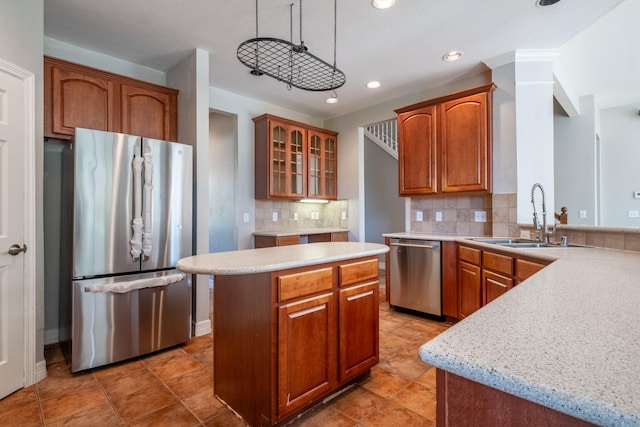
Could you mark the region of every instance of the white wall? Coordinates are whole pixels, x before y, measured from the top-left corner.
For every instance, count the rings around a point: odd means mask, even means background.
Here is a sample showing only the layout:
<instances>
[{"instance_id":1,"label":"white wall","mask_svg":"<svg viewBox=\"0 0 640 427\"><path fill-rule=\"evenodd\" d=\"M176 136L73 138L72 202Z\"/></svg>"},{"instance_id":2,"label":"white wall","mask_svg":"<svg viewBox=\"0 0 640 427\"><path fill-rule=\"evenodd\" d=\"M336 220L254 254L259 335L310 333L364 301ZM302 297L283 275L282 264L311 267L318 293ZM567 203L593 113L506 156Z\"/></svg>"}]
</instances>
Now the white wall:
<instances>
[{"instance_id":1,"label":"white wall","mask_svg":"<svg viewBox=\"0 0 640 427\"><path fill-rule=\"evenodd\" d=\"M178 106L178 140L182 142L193 146L194 162L194 191L193 195L194 219L193 225L194 235L193 245L195 254L209 253L208 228L208 198L209 194L208 183L208 157L209 135L208 90L209 60L208 53L200 49L195 49L190 56L172 69L167 74L167 85L179 89ZM198 336L210 333L212 329L209 317L209 277L205 275L195 275L192 320L194 324L194 334Z\"/></svg>"},{"instance_id":2,"label":"white wall","mask_svg":"<svg viewBox=\"0 0 640 427\"><path fill-rule=\"evenodd\" d=\"M237 162L235 166L237 242L237 249L253 248L252 234L255 229L254 168L254 126L252 118L268 113L322 128L323 122L316 118L260 101L216 88L209 87L209 108L215 111L236 116L237 128L237 143L235 147ZM241 221L244 213L248 214L250 219L248 223ZM221 181L225 180L225 176L218 176ZM228 176L229 181L233 181L234 177ZM292 91L291 96L296 96Z\"/></svg>"},{"instance_id":3,"label":"white wall","mask_svg":"<svg viewBox=\"0 0 640 427\"><path fill-rule=\"evenodd\" d=\"M35 141L36 199L35 203L38 222L36 228L36 273L36 363L44 361L44 346L43 342L44 320L44 268L43 255L44 251L43 238L43 192L42 188L43 176L43 144L39 143L43 140L43 47L44 11L43 0L18 1L12 0L0 0L0 58L1 58L35 74Z\"/></svg>"},{"instance_id":4,"label":"white wall","mask_svg":"<svg viewBox=\"0 0 640 427\"><path fill-rule=\"evenodd\" d=\"M209 252L217 252L235 250L238 244L237 239L236 185L237 143L237 116L217 113L210 113L209 158Z\"/></svg>"},{"instance_id":5,"label":"white wall","mask_svg":"<svg viewBox=\"0 0 640 427\"><path fill-rule=\"evenodd\" d=\"M570 225L599 225L596 195L597 178L595 165L598 160L596 120L599 112L593 95L580 98L580 115L573 117L568 117L561 112L554 114L555 186L555 203L558 213L561 207L566 207ZM580 218L580 210L585 211L586 217Z\"/></svg>"},{"instance_id":6,"label":"white wall","mask_svg":"<svg viewBox=\"0 0 640 427\"><path fill-rule=\"evenodd\" d=\"M640 115L638 115L638 107L628 106L619 107L601 110L601 147L602 181L602 225L620 227L640 227L640 218L628 218L628 210L640 211L640 199L633 199L632 192L640 190Z\"/></svg>"}]
</instances>

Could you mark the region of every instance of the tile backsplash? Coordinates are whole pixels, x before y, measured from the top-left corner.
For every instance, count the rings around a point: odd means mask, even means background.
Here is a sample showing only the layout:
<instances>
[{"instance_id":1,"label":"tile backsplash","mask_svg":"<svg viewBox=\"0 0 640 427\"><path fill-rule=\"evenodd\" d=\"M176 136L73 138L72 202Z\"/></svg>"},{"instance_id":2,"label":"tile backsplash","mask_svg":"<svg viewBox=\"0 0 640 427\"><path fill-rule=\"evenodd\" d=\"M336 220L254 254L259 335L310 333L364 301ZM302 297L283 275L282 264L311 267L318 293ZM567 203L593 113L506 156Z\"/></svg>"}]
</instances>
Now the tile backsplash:
<instances>
[{"instance_id":1,"label":"tile backsplash","mask_svg":"<svg viewBox=\"0 0 640 427\"><path fill-rule=\"evenodd\" d=\"M348 228L348 200L331 201L325 204L313 203L306 203L290 201L283 201L263 200L257 199L255 202L255 208L256 222L255 227L256 231L298 230L305 230L319 228Z\"/></svg>"}]
</instances>

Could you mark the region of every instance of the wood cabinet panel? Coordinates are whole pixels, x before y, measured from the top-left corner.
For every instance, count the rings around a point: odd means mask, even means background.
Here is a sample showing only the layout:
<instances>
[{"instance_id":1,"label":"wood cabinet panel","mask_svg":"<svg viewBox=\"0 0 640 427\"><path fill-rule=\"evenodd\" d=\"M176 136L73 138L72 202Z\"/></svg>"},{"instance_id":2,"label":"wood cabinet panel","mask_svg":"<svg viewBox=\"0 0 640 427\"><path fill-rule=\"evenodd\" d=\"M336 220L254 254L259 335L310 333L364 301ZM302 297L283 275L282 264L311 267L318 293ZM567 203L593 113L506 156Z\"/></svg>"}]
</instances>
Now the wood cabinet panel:
<instances>
[{"instance_id":1,"label":"wood cabinet panel","mask_svg":"<svg viewBox=\"0 0 640 427\"><path fill-rule=\"evenodd\" d=\"M379 273L378 259L373 259L354 263L346 264L339 266L339 282L341 287L368 280L377 280Z\"/></svg>"},{"instance_id":2,"label":"wood cabinet panel","mask_svg":"<svg viewBox=\"0 0 640 427\"><path fill-rule=\"evenodd\" d=\"M482 305L486 305L506 292L513 287L514 280L512 278L497 274L487 270L483 269L482 274L482 290L483 298Z\"/></svg>"},{"instance_id":3,"label":"wood cabinet panel","mask_svg":"<svg viewBox=\"0 0 640 427\"><path fill-rule=\"evenodd\" d=\"M293 199L312 198L337 199L337 133L279 117L266 114L253 119L255 130L255 198L260 199Z\"/></svg>"},{"instance_id":4,"label":"wood cabinet panel","mask_svg":"<svg viewBox=\"0 0 640 427\"><path fill-rule=\"evenodd\" d=\"M487 269L510 276L513 276L514 272L514 264L513 257L486 251L482 251L482 265L483 269Z\"/></svg>"},{"instance_id":5,"label":"wood cabinet panel","mask_svg":"<svg viewBox=\"0 0 640 427\"><path fill-rule=\"evenodd\" d=\"M332 232L331 235L331 241L336 242L347 242L348 240L348 233L349 232L346 231L342 232Z\"/></svg>"},{"instance_id":6,"label":"wood cabinet panel","mask_svg":"<svg viewBox=\"0 0 640 427\"><path fill-rule=\"evenodd\" d=\"M471 264L465 261L460 261L458 267L458 287L459 291L458 310L458 314L461 319L471 314L477 310L482 306L482 294L481 269L479 266Z\"/></svg>"},{"instance_id":7,"label":"wood cabinet panel","mask_svg":"<svg viewBox=\"0 0 640 427\"><path fill-rule=\"evenodd\" d=\"M278 301L284 301L319 292L331 290L333 283L333 268L325 268L316 270L280 276L278 278Z\"/></svg>"},{"instance_id":8,"label":"wood cabinet panel","mask_svg":"<svg viewBox=\"0 0 640 427\"><path fill-rule=\"evenodd\" d=\"M177 124L174 119L177 115L177 99L172 95L124 84L121 87L121 112L122 132L127 134L140 135L156 139L173 141L177 140Z\"/></svg>"},{"instance_id":9,"label":"wood cabinet panel","mask_svg":"<svg viewBox=\"0 0 640 427\"><path fill-rule=\"evenodd\" d=\"M44 70L50 74L51 87L46 89L51 93L50 122L50 134L56 135L74 136L76 126L108 131L116 131L119 124L116 98L118 87L110 80L49 64Z\"/></svg>"},{"instance_id":10,"label":"wood cabinet panel","mask_svg":"<svg viewBox=\"0 0 640 427\"><path fill-rule=\"evenodd\" d=\"M309 299L280 306L278 311L278 413L280 418L305 406L337 386L336 364L337 360L335 316L335 298L333 294L326 294Z\"/></svg>"},{"instance_id":11,"label":"wood cabinet panel","mask_svg":"<svg viewBox=\"0 0 640 427\"><path fill-rule=\"evenodd\" d=\"M516 284L517 284L525 280L537 272L546 267L546 264L530 261L522 259L516 259Z\"/></svg>"},{"instance_id":12,"label":"wood cabinet panel","mask_svg":"<svg viewBox=\"0 0 640 427\"><path fill-rule=\"evenodd\" d=\"M323 132L313 129L309 129L307 133L308 139L308 164L307 197L334 200L337 198L337 137L334 133Z\"/></svg>"},{"instance_id":13,"label":"wood cabinet panel","mask_svg":"<svg viewBox=\"0 0 640 427\"><path fill-rule=\"evenodd\" d=\"M50 57L44 57L44 136L70 139L74 134L77 127L132 134L145 137L173 141L177 141L177 90L149 83Z\"/></svg>"},{"instance_id":14,"label":"wood cabinet panel","mask_svg":"<svg viewBox=\"0 0 640 427\"><path fill-rule=\"evenodd\" d=\"M476 265L480 265L481 261L481 251L477 249L465 246L458 246L458 256L460 260L463 260Z\"/></svg>"},{"instance_id":15,"label":"wood cabinet panel","mask_svg":"<svg viewBox=\"0 0 640 427\"><path fill-rule=\"evenodd\" d=\"M443 241L442 244L442 303L443 315L454 318L458 318L458 299L457 276L457 244L454 242Z\"/></svg>"},{"instance_id":16,"label":"wood cabinet panel","mask_svg":"<svg viewBox=\"0 0 640 427\"><path fill-rule=\"evenodd\" d=\"M399 192L401 196L408 195L434 194L438 191L437 180L437 163L436 106L432 105L398 115L398 140L402 142L398 146Z\"/></svg>"},{"instance_id":17,"label":"wood cabinet panel","mask_svg":"<svg viewBox=\"0 0 640 427\"><path fill-rule=\"evenodd\" d=\"M379 342L378 338L379 318L379 284L377 280L339 290L339 336L340 348L339 378L342 383L355 377L378 363L379 359Z\"/></svg>"},{"instance_id":18,"label":"wood cabinet panel","mask_svg":"<svg viewBox=\"0 0 640 427\"><path fill-rule=\"evenodd\" d=\"M495 85L489 84L394 110L398 114L399 192L400 196L413 196L448 193L492 192L492 95Z\"/></svg>"},{"instance_id":19,"label":"wood cabinet panel","mask_svg":"<svg viewBox=\"0 0 640 427\"><path fill-rule=\"evenodd\" d=\"M484 92L443 103L440 110L441 114L440 118L441 168L441 193L457 192L486 191L491 191L491 142L490 138L491 128L488 118L491 107L490 96Z\"/></svg>"}]
</instances>

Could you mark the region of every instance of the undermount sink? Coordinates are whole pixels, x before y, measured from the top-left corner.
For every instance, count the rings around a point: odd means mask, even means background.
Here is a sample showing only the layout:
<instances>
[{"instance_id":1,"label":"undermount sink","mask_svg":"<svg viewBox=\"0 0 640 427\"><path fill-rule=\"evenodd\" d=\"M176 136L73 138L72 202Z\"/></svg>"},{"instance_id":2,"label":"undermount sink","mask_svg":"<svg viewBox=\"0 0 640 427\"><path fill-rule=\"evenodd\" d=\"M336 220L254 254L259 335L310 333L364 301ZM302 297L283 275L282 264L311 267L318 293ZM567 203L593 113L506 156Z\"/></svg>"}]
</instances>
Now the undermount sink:
<instances>
[{"instance_id":1,"label":"undermount sink","mask_svg":"<svg viewBox=\"0 0 640 427\"><path fill-rule=\"evenodd\" d=\"M570 247L574 248L579 247L584 247L586 246L573 244L562 245L558 243L547 243L547 244L535 240L518 238L476 238L471 240L479 242L498 245L507 247L518 248L539 248Z\"/></svg>"}]
</instances>

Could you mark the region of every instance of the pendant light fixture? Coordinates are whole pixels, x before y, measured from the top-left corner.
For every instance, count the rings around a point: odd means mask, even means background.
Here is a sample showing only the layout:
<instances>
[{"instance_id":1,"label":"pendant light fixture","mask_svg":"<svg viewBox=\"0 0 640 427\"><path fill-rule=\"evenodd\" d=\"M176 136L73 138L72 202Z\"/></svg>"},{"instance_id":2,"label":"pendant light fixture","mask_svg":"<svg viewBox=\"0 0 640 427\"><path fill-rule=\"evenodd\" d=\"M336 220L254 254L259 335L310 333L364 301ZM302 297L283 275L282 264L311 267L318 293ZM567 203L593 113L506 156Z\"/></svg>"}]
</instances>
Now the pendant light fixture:
<instances>
[{"instance_id":1,"label":"pendant light fixture","mask_svg":"<svg viewBox=\"0 0 640 427\"><path fill-rule=\"evenodd\" d=\"M285 83L290 91L292 87L310 91L333 91L333 97L338 98L334 91L343 85L346 80L345 74L337 68L336 61L337 39L337 0L334 0L334 50L333 65L310 53L302 38L302 0L299 0L300 26L300 35L299 44L293 43L293 2L290 6L290 41L269 37L260 37L258 31L258 0L256 0L256 37L243 42L238 46L237 55L240 62L251 69L250 73L257 76L266 75Z\"/></svg>"}]
</instances>

